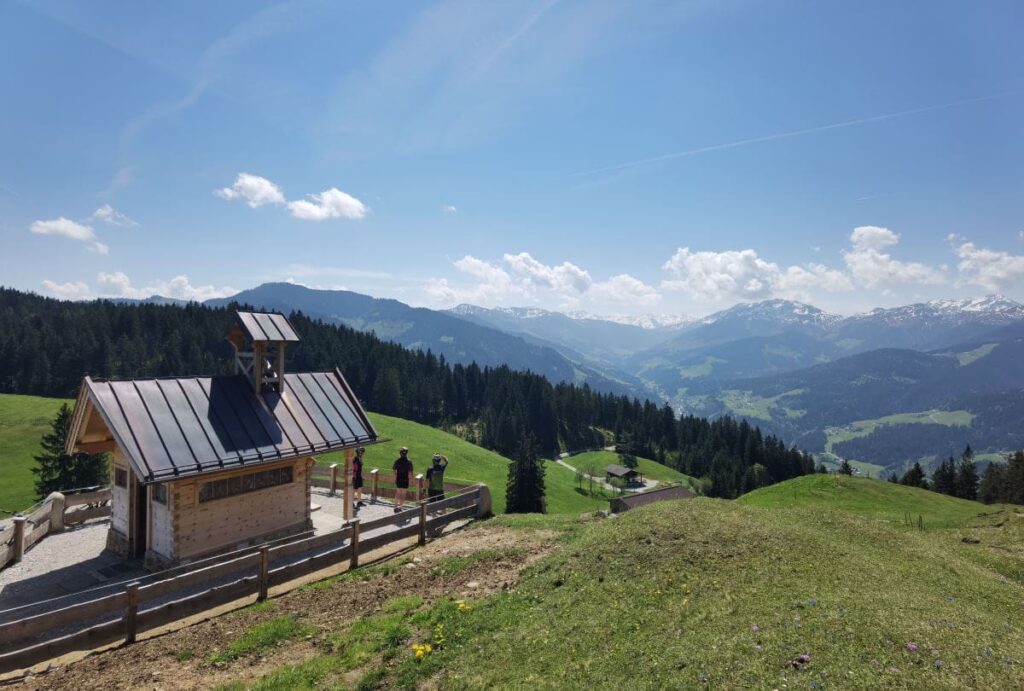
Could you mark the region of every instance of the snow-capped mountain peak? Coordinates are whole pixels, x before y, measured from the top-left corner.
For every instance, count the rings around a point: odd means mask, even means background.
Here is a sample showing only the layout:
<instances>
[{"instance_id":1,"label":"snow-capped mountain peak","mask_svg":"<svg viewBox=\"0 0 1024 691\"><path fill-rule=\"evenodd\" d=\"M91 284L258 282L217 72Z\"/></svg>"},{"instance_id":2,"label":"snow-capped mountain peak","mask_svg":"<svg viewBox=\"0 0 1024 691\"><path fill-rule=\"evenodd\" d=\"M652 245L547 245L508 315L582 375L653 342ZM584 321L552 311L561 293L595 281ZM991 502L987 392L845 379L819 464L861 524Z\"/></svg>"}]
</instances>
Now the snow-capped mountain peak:
<instances>
[{"instance_id":1,"label":"snow-capped mountain peak","mask_svg":"<svg viewBox=\"0 0 1024 691\"><path fill-rule=\"evenodd\" d=\"M830 313L808 304L795 301L779 299L772 299L759 302L741 303L733 307L710 315L700 321L704 324L711 324L727 320L768 321L784 326L811 326L827 328L839 323L843 319L841 315Z\"/></svg>"}]
</instances>

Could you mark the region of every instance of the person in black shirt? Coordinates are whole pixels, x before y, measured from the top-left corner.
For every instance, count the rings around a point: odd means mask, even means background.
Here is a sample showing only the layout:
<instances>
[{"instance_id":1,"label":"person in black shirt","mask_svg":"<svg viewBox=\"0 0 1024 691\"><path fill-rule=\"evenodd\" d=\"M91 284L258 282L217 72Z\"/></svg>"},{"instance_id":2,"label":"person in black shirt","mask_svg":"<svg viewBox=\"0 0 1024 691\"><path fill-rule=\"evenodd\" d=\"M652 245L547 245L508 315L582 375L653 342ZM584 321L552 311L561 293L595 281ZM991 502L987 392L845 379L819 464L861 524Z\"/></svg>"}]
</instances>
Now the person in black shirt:
<instances>
[{"instance_id":1,"label":"person in black shirt","mask_svg":"<svg viewBox=\"0 0 1024 691\"><path fill-rule=\"evenodd\" d=\"M363 501L363 490L364 482L362 473L363 471L363 458L365 451L365 447L359 447L352 462L352 485L354 492L355 503L354 508L356 511L365 505Z\"/></svg>"},{"instance_id":2,"label":"person in black shirt","mask_svg":"<svg viewBox=\"0 0 1024 691\"><path fill-rule=\"evenodd\" d=\"M445 496L444 487L444 472L448 464L448 458L440 453L435 453L432 460L432 466L426 471L426 477L428 484L428 502L434 502L443 500Z\"/></svg>"},{"instance_id":3,"label":"person in black shirt","mask_svg":"<svg viewBox=\"0 0 1024 691\"><path fill-rule=\"evenodd\" d=\"M393 467L395 474L396 495L395 496L395 512L400 512L404 504L411 476L414 470L413 464L408 457L409 449L403 446L400 450L399 458L394 462Z\"/></svg>"}]
</instances>

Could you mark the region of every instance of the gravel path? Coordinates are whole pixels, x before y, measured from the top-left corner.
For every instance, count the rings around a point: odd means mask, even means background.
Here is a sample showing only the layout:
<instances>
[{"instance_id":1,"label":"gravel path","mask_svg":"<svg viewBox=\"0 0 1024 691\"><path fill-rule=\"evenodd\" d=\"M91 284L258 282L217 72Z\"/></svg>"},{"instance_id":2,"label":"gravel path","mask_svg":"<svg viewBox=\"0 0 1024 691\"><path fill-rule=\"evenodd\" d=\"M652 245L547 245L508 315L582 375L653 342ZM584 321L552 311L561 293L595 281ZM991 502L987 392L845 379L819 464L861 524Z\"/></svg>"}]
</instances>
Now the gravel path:
<instances>
[{"instance_id":1,"label":"gravel path","mask_svg":"<svg viewBox=\"0 0 1024 691\"><path fill-rule=\"evenodd\" d=\"M105 551L109 519L99 519L45 537L28 551L20 562L0 571L0 611L45 599L49 599L96 586L112 578L118 580L145 573L138 562L124 562L120 557Z\"/></svg>"}]
</instances>

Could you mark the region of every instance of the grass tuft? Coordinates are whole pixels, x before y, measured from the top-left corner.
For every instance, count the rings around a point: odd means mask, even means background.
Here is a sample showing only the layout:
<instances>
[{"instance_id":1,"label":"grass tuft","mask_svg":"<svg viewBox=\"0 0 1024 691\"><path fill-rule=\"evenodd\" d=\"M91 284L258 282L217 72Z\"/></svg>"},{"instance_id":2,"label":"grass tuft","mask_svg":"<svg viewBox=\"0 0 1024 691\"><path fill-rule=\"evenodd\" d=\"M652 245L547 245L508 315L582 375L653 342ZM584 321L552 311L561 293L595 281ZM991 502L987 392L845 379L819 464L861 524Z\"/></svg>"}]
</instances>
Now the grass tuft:
<instances>
[{"instance_id":1,"label":"grass tuft","mask_svg":"<svg viewBox=\"0 0 1024 691\"><path fill-rule=\"evenodd\" d=\"M262 653L285 641L312 633L312 628L299 623L295 617L290 614L261 622L252 627L228 645L227 649L212 656L209 661L214 664L229 662L244 656Z\"/></svg>"}]
</instances>

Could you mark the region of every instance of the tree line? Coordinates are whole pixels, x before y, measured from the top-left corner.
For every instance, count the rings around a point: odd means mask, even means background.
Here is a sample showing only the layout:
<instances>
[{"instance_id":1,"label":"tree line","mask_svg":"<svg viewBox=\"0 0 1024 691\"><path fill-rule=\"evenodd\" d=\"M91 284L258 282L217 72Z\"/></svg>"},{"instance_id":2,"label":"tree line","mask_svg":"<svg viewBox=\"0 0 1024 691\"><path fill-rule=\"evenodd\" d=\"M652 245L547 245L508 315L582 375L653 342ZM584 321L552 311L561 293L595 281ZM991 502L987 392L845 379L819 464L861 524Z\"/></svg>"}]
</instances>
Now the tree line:
<instances>
[{"instance_id":1,"label":"tree line","mask_svg":"<svg viewBox=\"0 0 1024 691\"><path fill-rule=\"evenodd\" d=\"M1009 455L1006 462L991 462L979 478L972 447L968 444L957 460L951 456L936 467L929 479L920 462L915 462L901 477L892 472L888 479L892 482L921 488L964 499L981 501L988 504L995 503L1024 504L1024 452L1018 451Z\"/></svg>"},{"instance_id":2,"label":"tree line","mask_svg":"<svg viewBox=\"0 0 1024 691\"><path fill-rule=\"evenodd\" d=\"M529 434L540 452L551 456L561 450L598 447L625 438L636 455L655 459L692 476L706 479L705 490L713 496L732 497L752 489L814 471L811 456L745 422L727 416L712 421L692 416L677 417L671 407L622 395L599 392L586 385L556 384L533 372L449 362L428 351L411 350L369 334L294 312L288 316L302 340L288 347L287 369L294 371L340 368L357 395L373 411L455 431L471 441L513 458L521 455L522 440ZM219 308L192 303L184 306L104 301L66 302L0 287L0 392L65 397L73 397L85 373L98 377L125 378L228 374L234 371L233 352L224 337L235 318L235 305Z\"/></svg>"}]
</instances>

